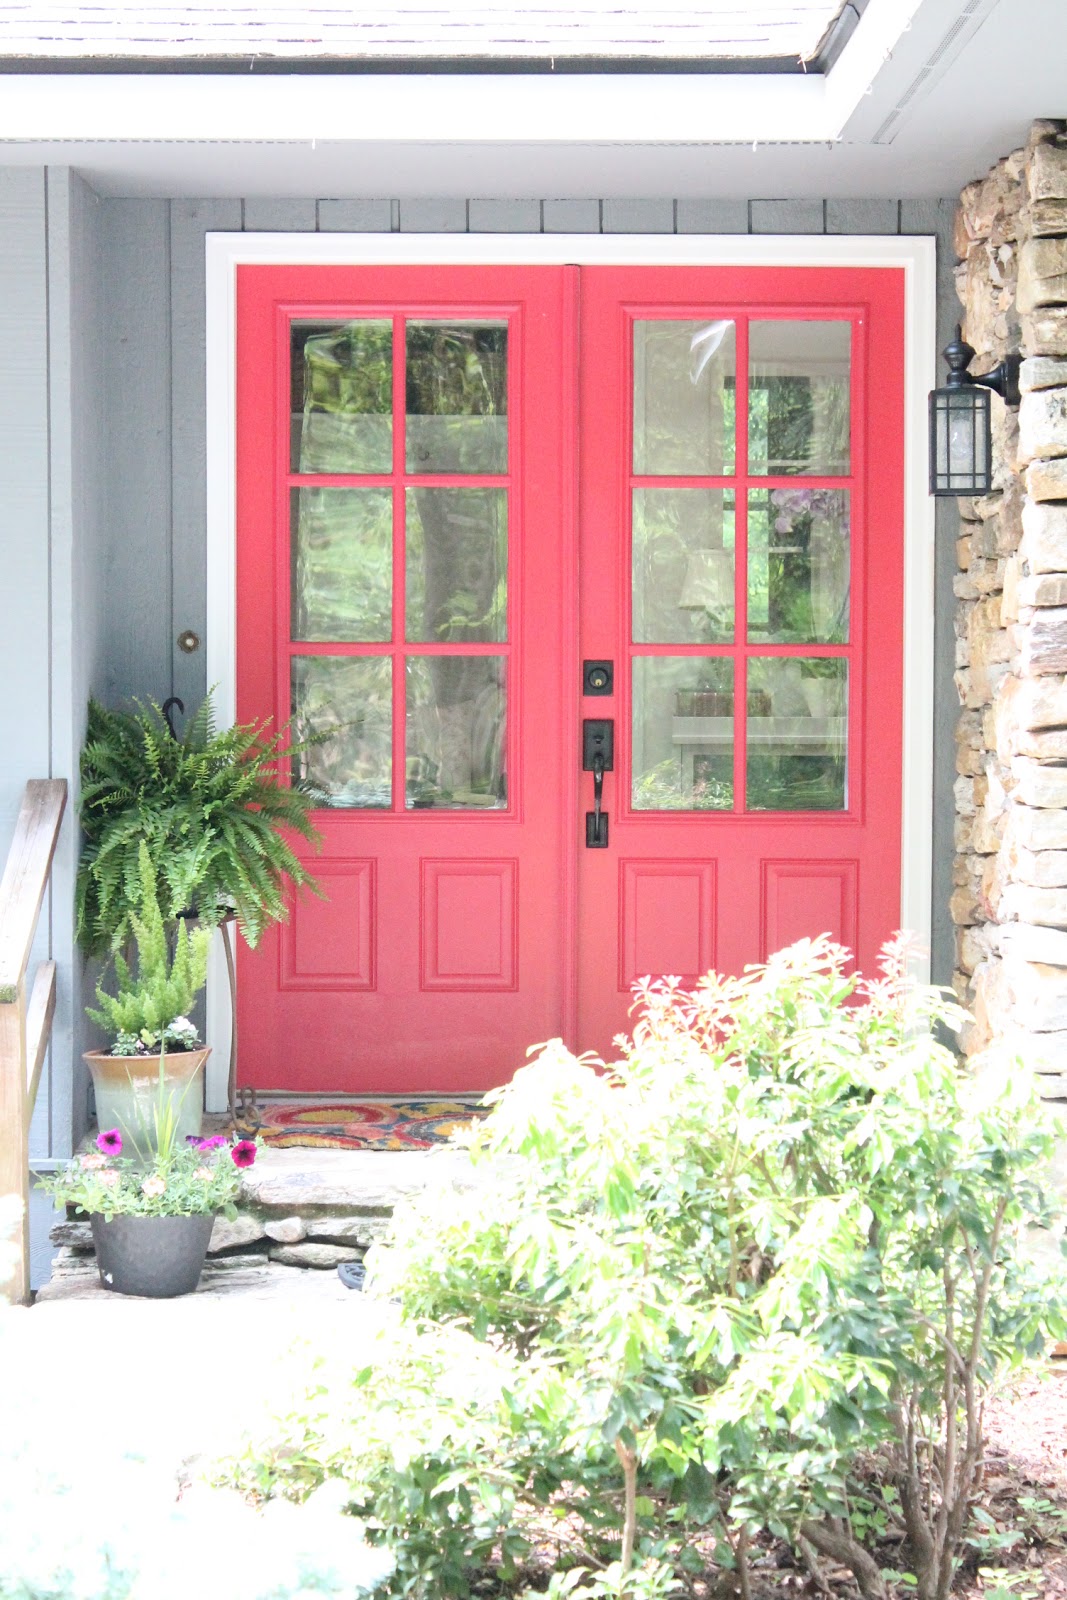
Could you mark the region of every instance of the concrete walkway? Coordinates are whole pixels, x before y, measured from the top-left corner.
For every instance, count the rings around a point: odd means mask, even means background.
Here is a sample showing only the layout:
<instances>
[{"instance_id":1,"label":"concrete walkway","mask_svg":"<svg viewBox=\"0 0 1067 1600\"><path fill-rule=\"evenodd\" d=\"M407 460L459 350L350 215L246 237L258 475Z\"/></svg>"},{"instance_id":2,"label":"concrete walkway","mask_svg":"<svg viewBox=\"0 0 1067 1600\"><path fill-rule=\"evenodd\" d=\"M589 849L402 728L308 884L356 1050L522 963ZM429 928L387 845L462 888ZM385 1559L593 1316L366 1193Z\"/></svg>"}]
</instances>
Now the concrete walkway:
<instances>
[{"instance_id":1,"label":"concrete walkway","mask_svg":"<svg viewBox=\"0 0 1067 1600\"><path fill-rule=\"evenodd\" d=\"M151 1563L151 1576L133 1590L135 1600L162 1600L203 1589L236 1600L272 1595L287 1564L295 1572L335 1563L336 1583L317 1575L315 1592L355 1597L368 1589L359 1572L384 1569L382 1556L362 1548L350 1519L338 1516L336 1503L260 1516L229 1491L210 1491L196 1485L206 1462L241 1450L249 1438L269 1434L272 1417L290 1411L313 1384L344 1381L396 1310L344 1289L334 1273L299 1272L300 1294L271 1296L269 1309L255 1292L221 1298L206 1292L169 1301L136 1300L107 1293L0 1311L0 1369L5 1375L0 1433L0 1590L22 1561L39 1573L43 1562L68 1562L71 1593L106 1596L112 1591L73 1577L80 1564L102 1560L97 1545ZM243 1557L230 1572L226 1565L235 1551Z\"/></svg>"}]
</instances>

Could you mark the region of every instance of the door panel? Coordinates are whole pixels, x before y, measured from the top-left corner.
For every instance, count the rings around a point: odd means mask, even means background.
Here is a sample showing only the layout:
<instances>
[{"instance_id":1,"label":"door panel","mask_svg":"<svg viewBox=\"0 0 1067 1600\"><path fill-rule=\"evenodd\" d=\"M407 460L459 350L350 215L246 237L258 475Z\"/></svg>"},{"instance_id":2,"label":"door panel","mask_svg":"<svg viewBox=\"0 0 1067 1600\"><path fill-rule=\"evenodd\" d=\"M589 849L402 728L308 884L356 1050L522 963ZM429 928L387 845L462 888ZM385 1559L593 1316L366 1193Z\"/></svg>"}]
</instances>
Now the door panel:
<instances>
[{"instance_id":1,"label":"door panel","mask_svg":"<svg viewBox=\"0 0 1067 1600\"><path fill-rule=\"evenodd\" d=\"M289 923L238 957L242 1080L261 1087L331 1091L443 1091L488 1087L511 1075L531 1041L559 1033L564 1015L573 791L559 730L574 718L574 628L558 575L574 564L566 462L573 459L573 269L320 269L241 267L238 282L238 717L294 719L297 734L312 741L294 760L294 774L318 796L322 854L307 857L326 898L299 897Z\"/></svg>"},{"instance_id":2,"label":"door panel","mask_svg":"<svg viewBox=\"0 0 1067 1600\"><path fill-rule=\"evenodd\" d=\"M531 1044L561 1034L574 1048L604 1051L627 1025L631 985L646 974L738 971L798 937L827 932L856 950L867 968L899 918L901 804L903 275L895 271L593 268L578 268L241 268L238 275L238 716L294 721L309 742L294 759L294 775L317 794L323 854L308 857L326 898L300 897L289 923L239 955L240 1076L256 1086L329 1092L430 1092L485 1088L510 1078ZM611 719L615 758L600 775L606 828L591 820L595 779L579 719Z\"/></svg>"},{"instance_id":3,"label":"door panel","mask_svg":"<svg viewBox=\"0 0 1067 1600\"><path fill-rule=\"evenodd\" d=\"M610 1051L611 1036L627 1027L630 984L641 975L670 973L691 980L710 966L736 972L799 937L827 932L856 949L867 967L899 919L902 595L902 278L893 272L598 268L582 272L581 644L583 657L614 661L615 695L583 701L583 715L615 718L615 768L604 776L608 847L579 851L579 1039L582 1047ZM585 777L582 808L590 807L592 779Z\"/></svg>"}]
</instances>

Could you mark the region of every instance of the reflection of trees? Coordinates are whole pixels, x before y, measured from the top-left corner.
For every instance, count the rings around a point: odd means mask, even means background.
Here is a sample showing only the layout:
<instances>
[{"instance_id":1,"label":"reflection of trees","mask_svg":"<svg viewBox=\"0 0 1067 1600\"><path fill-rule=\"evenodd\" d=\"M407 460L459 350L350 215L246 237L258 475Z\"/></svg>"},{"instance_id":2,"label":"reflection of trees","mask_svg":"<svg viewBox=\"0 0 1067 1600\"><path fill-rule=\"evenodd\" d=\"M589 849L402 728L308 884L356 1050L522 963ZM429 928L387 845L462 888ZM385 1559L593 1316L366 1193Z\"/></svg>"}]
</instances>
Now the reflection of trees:
<instances>
[{"instance_id":1,"label":"reflection of trees","mask_svg":"<svg viewBox=\"0 0 1067 1600\"><path fill-rule=\"evenodd\" d=\"M407 332L408 465L422 471L447 474L492 473L507 471L506 327L411 324ZM408 598L408 634L423 641L499 641L506 637L506 490L411 487L421 535L421 609L417 592ZM432 746L441 796L482 793L504 798L501 761L504 721L504 696L499 659L430 655L421 659L432 692L409 709L409 728L420 743ZM429 751L410 752L417 760Z\"/></svg>"},{"instance_id":2,"label":"reflection of trees","mask_svg":"<svg viewBox=\"0 0 1067 1600\"><path fill-rule=\"evenodd\" d=\"M387 808L391 802L392 741L391 662L388 657L294 657L292 671L294 728L300 740L325 735L330 736L299 753L294 778L328 804Z\"/></svg>"},{"instance_id":3,"label":"reflection of trees","mask_svg":"<svg viewBox=\"0 0 1067 1600\"><path fill-rule=\"evenodd\" d=\"M296 502L292 540L293 567L292 608L293 638L306 640L355 642L388 640L391 633L392 575L392 495L388 488L350 489L307 487L294 491Z\"/></svg>"},{"instance_id":4,"label":"reflection of trees","mask_svg":"<svg viewBox=\"0 0 1067 1600\"><path fill-rule=\"evenodd\" d=\"M293 466L300 472L386 472L391 469L392 329L387 321L356 321L341 325L295 324L293 329L292 390L292 416L300 418L299 436L294 442Z\"/></svg>"},{"instance_id":5,"label":"reflection of trees","mask_svg":"<svg viewBox=\"0 0 1067 1600\"><path fill-rule=\"evenodd\" d=\"M405 355L406 468L412 474L496 475L507 471L507 328L504 323L408 322ZM408 489L407 638L419 642L503 641L507 634L507 492L501 488L412 486ZM294 465L301 472L363 473L392 471L392 323L355 319L345 324L296 323L293 332ZM391 636L392 504L390 490L303 490L293 532L294 636L326 641L386 640ZM504 694L501 659L431 656L409 661L408 763L416 782L444 791L503 795L502 751ZM314 748L308 777L327 792L370 805L388 777L388 682L381 682L381 663L321 661L294 677L294 694L307 726L334 732L329 744Z\"/></svg>"}]
</instances>

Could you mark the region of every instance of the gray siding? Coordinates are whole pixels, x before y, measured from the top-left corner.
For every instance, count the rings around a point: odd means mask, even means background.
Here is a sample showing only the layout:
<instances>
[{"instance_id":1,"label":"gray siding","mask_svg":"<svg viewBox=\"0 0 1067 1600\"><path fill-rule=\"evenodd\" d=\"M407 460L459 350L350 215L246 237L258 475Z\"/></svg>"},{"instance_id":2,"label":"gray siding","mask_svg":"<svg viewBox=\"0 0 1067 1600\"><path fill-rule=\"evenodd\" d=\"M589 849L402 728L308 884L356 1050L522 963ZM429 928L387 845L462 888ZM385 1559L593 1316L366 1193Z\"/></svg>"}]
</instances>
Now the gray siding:
<instances>
[{"instance_id":1,"label":"gray siding","mask_svg":"<svg viewBox=\"0 0 1067 1600\"><path fill-rule=\"evenodd\" d=\"M179 631L205 629L204 235L211 231L414 231L933 234L939 248L939 345L955 320L951 241L952 201L693 200L413 199L179 201L100 199L63 169L0 169L0 477L4 594L10 596L0 648L0 681L19 690L0 697L0 851L6 848L23 781L52 773L74 779L89 692L112 702L134 694L162 699L175 692L190 706L205 693L204 651L188 657L175 648ZM81 1010L87 985L74 958L69 911L77 832L68 821L57 866L53 904L40 941L60 961L60 1001L52 1069L34 1123L34 1154L62 1154L85 1121L85 1085L79 1067L72 1084L66 1064L85 1045ZM952 930L947 913L951 868L954 695L951 580L954 561L955 508L938 504L935 721L934 976L946 982L953 968Z\"/></svg>"},{"instance_id":2,"label":"gray siding","mask_svg":"<svg viewBox=\"0 0 1067 1600\"><path fill-rule=\"evenodd\" d=\"M2 535L4 628L0 634L0 740L6 756L0 771L0 852L7 852L24 783L31 777L62 776L71 784L71 804L60 839L33 960L50 955L58 962L57 1001L52 1044L31 1123L31 1154L38 1159L68 1153L85 1120L85 1091L79 1056L83 1041L82 974L73 948L73 882L77 855L76 770L89 685L95 680L103 616L102 513L101 388L98 199L79 179L63 170L0 170L0 504L6 509ZM50 1205L36 1196L31 1207L32 1283L47 1278Z\"/></svg>"}]
</instances>

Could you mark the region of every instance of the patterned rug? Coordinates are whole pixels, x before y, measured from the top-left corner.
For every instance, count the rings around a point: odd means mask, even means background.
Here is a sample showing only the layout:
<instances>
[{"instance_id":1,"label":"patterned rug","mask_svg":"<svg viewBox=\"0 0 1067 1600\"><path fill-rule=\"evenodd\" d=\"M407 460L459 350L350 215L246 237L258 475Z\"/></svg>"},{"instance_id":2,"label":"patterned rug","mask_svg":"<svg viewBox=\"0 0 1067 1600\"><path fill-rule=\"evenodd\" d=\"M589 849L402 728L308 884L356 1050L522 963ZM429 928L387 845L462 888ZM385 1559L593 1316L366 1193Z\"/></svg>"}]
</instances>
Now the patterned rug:
<instances>
[{"instance_id":1,"label":"patterned rug","mask_svg":"<svg viewBox=\"0 0 1067 1600\"><path fill-rule=\"evenodd\" d=\"M267 1145L275 1148L308 1147L389 1151L427 1149L446 1142L453 1131L485 1115L477 1096L444 1098L395 1098L340 1102L269 1101L256 1107L263 1124L258 1134Z\"/></svg>"}]
</instances>

